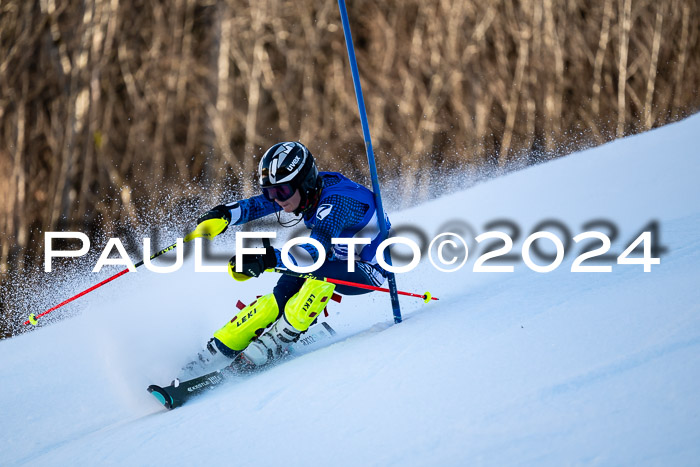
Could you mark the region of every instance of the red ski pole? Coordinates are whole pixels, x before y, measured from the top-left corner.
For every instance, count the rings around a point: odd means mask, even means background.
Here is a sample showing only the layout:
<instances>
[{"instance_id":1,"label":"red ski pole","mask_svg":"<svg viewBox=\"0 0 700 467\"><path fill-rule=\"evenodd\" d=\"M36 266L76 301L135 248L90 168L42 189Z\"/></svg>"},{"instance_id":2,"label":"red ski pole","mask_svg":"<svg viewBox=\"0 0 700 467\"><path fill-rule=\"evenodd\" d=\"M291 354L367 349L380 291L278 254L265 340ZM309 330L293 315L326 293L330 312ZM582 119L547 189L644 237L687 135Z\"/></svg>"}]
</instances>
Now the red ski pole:
<instances>
[{"instance_id":1,"label":"red ski pole","mask_svg":"<svg viewBox=\"0 0 700 467\"><path fill-rule=\"evenodd\" d=\"M388 288L378 287L359 283L324 277L317 277L311 274L298 273L290 270L278 268L272 268L267 270L295 277L318 280L336 284L384 292L388 293L392 292ZM434 297L428 291L421 295L420 294L402 291L396 291L400 295L421 298L426 303L430 302L430 300L439 300L438 298Z\"/></svg>"},{"instance_id":2,"label":"red ski pole","mask_svg":"<svg viewBox=\"0 0 700 467\"><path fill-rule=\"evenodd\" d=\"M38 325L38 319L89 293L106 284L129 272L128 267L114 275L98 283L51 308L38 315L30 314L29 319L23 323L26 324ZM151 256L150 259L153 259L173 249L177 246L177 242L171 245ZM143 260L133 266L137 268L144 264Z\"/></svg>"},{"instance_id":3,"label":"red ski pole","mask_svg":"<svg viewBox=\"0 0 700 467\"><path fill-rule=\"evenodd\" d=\"M123 275L129 271L128 267L118 273L87 289L72 297L49 309L38 315L30 314L29 319L23 323L26 325L28 324L37 325L38 323L38 319L75 300L86 294ZM138 267L140 264L134 266Z\"/></svg>"},{"instance_id":4,"label":"red ski pole","mask_svg":"<svg viewBox=\"0 0 700 467\"><path fill-rule=\"evenodd\" d=\"M223 219L209 219L199 224L197 228L192 232L185 236L184 241L188 242L196 238L211 238L215 236L223 230L227 226L228 222ZM106 284L129 272L127 268L85 290L38 315L30 314L29 319L23 323L26 324L38 325L38 318L42 317L85 295ZM172 250L177 247L177 242L150 256L151 260ZM137 268L144 264L143 260L133 266Z\"/></svg>"}]
</instances>

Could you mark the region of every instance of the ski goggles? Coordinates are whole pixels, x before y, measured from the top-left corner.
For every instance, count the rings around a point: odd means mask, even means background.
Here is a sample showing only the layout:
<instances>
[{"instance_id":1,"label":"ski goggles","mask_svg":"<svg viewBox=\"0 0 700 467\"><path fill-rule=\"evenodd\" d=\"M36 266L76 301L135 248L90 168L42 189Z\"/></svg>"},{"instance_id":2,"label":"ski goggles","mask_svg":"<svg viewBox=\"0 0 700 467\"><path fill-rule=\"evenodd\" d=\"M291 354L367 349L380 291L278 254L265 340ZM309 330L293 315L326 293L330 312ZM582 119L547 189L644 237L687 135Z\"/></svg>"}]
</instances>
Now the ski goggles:
<instances>
[{"instance_id":1,"label":"ski goggles","mask_svg":"<svg viewBox=\"0 0 700 467\"><path fill-rule=\"evenodd\" d=\"M285 201L289 199L294 195L296 191L291 185L287 183L288 184L277 185L270 187L262 187L263 194L268 200L272 201L276 199L280 201Z\"/></svg>"}]
</instances>

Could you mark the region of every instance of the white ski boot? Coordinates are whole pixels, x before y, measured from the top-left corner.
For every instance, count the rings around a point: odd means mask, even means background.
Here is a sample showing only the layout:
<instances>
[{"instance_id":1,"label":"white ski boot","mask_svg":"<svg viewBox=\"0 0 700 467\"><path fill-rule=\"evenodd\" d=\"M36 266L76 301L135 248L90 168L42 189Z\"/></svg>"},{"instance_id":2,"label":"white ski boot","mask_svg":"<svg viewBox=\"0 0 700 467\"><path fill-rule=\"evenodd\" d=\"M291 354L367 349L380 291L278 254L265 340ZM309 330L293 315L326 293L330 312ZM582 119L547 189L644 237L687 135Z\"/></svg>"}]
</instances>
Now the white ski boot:
<instances>
[{"instance_id":1,"label":"white ski boot","mask_svg":"<svg viewBox=\"0 0 700 467\"><path fill-rule=\"evenodd\" d=\"M276 321L270 329L252 342L243 352L243 356L257 367L263 366L276 360L288 354L289 348L292 344L298 340L302 332L294 328L283 315L283 316Z\"/></svg>"},{"instance_id":2,"label":"white ski boot","mask_svg":"<svg viewBox=\"0 0 700 467\"><path fill-rule=\"evenodd\" d=\"M207 343L205 348L200 351L195 359L183 367L180 373L182 379L190 379L212 371L218 369L222 368L229 364L233 359L232 357L225 355L220 351L212 338Z\"/></svg>"},{"instance_id":3,"label":"white ski boot","mask_svg":"<svg viewBox=\"0 0 700 467\"><path fill-rule=\"evenodd\" d=\"M287 355L292 344L297 341L302 333L307 331L311 325L323 311L328 301L332 296L335 285L327 282L311 279L307 279L299 291L287 301L283 314L272 326L269 330L250 343L243 351L241 357L257 367L262 366Z\"/></svg>"}]
</instances>

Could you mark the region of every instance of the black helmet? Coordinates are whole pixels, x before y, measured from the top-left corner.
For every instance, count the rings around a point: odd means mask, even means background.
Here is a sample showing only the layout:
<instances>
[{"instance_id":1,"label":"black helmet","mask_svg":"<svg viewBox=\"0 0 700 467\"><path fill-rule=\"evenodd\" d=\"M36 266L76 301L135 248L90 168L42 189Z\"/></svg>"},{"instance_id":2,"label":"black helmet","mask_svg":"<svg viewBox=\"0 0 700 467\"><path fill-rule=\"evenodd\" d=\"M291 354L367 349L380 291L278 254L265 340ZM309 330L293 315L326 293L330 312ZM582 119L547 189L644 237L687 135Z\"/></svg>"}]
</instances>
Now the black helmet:
<instances>
[{"instance_id":1,"label":"black helmet","mask_svg":"<svg viewBox=\"0 0 700 467\"><path fill-rule=\"evenodd\" d=\"M301 203L295 213L299 214L309 207L315 201L321 182L312 154L303 144L296 142L282 142L274 145L266 151L261 160L258 168L259 182L264 196L270 200L278 199L282 201L289 199L299 189L301 196Z\"/></svg>"}]
</instances>

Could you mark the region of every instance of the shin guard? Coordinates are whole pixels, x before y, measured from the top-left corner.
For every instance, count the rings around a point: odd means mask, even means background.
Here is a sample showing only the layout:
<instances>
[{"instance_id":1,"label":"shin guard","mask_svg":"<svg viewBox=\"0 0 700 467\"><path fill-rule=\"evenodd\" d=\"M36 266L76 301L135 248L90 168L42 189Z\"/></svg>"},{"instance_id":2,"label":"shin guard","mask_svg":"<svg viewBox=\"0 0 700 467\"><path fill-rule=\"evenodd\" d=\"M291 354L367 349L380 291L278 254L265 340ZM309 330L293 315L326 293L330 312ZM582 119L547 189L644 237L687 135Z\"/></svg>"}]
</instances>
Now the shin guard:
<instances>
[{"instance_id":1,"label":"shin guard","mask_svg":"<svg viewBox=\"0 0 700 467\"><path fill-rule=\"evenodd\" d=\"M284 314L287 322L300 332L305 332L323 310L332 296L335 286L334 284L328 282L311 279L307 279L302 287L286 304Z\"/></svg>"},{"instance_id":2,"label":"shin guard","mask_svg":"<svg viewBox=\"0 0 700 467\"><path fill-rule=\"evenodd\" d=\"M275 298L273 294L269 294L260 298L244 308L228 323L220 329L214 333L214 337L231 350L240 351L244 349L248 346L252 339L261 334L263 330L275 321L279 314L279 309Z\"/></svg>"}]
</instances>

